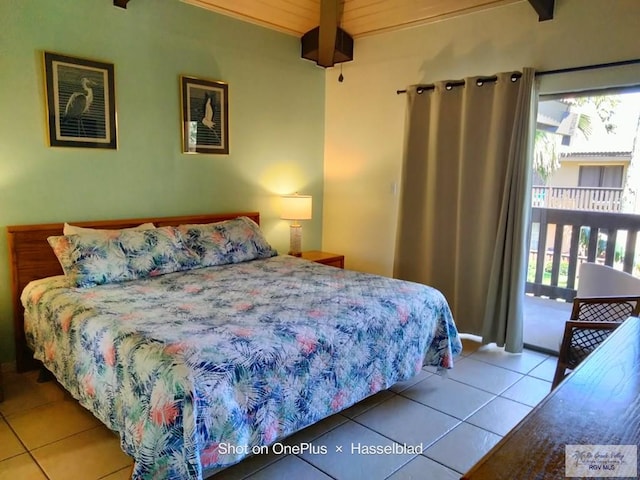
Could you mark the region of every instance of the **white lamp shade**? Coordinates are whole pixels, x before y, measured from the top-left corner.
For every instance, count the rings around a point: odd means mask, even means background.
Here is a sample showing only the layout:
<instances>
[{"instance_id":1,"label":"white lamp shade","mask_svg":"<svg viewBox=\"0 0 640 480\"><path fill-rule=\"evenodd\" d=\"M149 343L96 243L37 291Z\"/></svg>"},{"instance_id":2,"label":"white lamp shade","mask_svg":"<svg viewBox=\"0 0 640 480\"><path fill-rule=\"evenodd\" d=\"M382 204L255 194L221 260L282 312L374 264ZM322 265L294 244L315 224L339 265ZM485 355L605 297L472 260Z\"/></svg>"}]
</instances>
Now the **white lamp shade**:
<instances>
[{"instance_id":1,"label":"white lamp shade","mask_svg":"<svg viewBox=\"0 0 640 480\"><path fill-rule=\"evenodd\" d=\"M287 220L308 220L312 218L312 196L308 195L299 195L286 195L281 197L282 201L281 218Z\"/></svg>"}]
</instances>

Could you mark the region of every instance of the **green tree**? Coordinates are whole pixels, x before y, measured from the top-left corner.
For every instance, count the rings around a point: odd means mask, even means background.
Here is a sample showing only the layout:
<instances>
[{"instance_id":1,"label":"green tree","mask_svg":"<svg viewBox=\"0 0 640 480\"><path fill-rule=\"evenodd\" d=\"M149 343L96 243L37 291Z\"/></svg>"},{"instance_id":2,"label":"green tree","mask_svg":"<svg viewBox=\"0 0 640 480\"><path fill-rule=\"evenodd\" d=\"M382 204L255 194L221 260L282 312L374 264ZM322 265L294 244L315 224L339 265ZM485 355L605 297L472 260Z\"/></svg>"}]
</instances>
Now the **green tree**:
<instances>
[{"instance_id":1,"label":"green tree","mask_svg":"<svg viewBox=\"0 0 640 480\"><path fill-rule=\"evenodd\" d=\"M602 95L598 96L576 97L571 97L564 99L567 103L581 107L590 105L594 106L597 113L605 128L608 133L614 133L617 126L611 122L611 118L615 112L616 108L620 103L621 101L618 95ZM589 120L589 131L586 135L588 139L590 132L590 118ZM579 130L585 133L580 127L580 125L578 125Z\"/></svg>"},{"instance_id":2,"label":"green tree","mask_svg":"<svg viewBox=\"0 0 640 480\"><path fill-rule=\"evenodd\" d=\"M584 111L595 111L603 123L607 132L614 133L617 126L610 121L615 109L620 102L619 96L609 95L566 97L562 101L574 107L572 113L577 114L576 130L586 138L590 137L593 131L593 118ZM549 176L560 167L559 155L560 135L542 130L536 130L533 164L534 169L546 183Z\"/></svg>"},{"instance_id":3,"label":"green tree","mask_svg":"<svg viewBox=\"0 0 640 480\"><path fill-rule=\"evenodd\" d=\"M546 184L548 177L556 170L560 167L558 149L559 135L541 130L536 130L534 150L533 165L534 169Z\"/></svg>"}]
</instances>

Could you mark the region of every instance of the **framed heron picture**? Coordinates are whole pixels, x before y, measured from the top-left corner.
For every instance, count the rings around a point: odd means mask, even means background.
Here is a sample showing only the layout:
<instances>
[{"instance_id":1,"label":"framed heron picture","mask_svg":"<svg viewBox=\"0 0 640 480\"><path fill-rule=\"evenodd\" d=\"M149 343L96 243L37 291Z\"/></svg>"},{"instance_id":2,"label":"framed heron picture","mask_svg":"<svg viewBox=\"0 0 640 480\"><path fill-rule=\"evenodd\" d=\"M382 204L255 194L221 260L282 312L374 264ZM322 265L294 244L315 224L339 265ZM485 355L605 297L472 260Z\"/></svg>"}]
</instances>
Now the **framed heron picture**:
<instances>
[{"instance_id":1,"label":"framed heron picture","mask_svg":"<svg viewBox=\"0 0 640 480\"><path fill-rule=\"evenodd\" d=\"M117 136L114 79L114 65L101 62L48 52L44 52L44 62L46 85L46 101L49 144L53 146L117 149Z\"/></svg>"},{"instance_id":2,"label":"framed heron picture","mask_svg":"<svg viewBox=\"0 0 640 480\"><path fill-rule=\"evenodd\" d=\"M182 76L180 77L181 91L182 131L183 153L225 154L229 154L228 95L228 83Z\"/></svg>"}]
</instances>

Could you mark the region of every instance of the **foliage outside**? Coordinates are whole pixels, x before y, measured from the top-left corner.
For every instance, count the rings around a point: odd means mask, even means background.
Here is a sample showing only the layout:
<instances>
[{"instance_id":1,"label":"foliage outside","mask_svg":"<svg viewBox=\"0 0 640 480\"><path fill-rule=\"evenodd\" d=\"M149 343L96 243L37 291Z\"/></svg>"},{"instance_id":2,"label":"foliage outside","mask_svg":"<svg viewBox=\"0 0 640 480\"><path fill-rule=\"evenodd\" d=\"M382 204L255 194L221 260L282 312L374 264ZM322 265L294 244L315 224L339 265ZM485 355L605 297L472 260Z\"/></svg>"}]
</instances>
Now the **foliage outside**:
<instances>
[{"instance_id":1,"label":"foliage outside","mask_svg":"<svg viewBox=\"0 0 640 480\"><path fill-rule=\"evenodd\" d=\"M597 115L609 134L616 132L617 125L611 121L616 107L620 102L619 96L611 95L602 95L604 96L568 97L560 101L569 105L569 112L577 114L576 131L587 139L592 135L594 122L593 115ZM533 165L534 169L546 184L548 177L554 172L560 168L561 135L544 130L538 129L535 136Z\"/></svg>"}]
</instances>

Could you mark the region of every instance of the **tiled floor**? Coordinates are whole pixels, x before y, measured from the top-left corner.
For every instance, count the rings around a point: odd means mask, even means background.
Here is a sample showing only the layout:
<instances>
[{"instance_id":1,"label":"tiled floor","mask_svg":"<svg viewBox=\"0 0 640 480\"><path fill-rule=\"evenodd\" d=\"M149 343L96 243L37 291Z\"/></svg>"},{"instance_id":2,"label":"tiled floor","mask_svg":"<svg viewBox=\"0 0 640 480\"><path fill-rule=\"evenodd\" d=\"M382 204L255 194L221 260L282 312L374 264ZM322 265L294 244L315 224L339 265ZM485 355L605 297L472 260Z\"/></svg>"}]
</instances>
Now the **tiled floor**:
<instances>
[{"instance_id":1,"label":"tiled floor","mask_svg":"<svg viewBox=\"0 0 640 480\"><path fill-rule=\"evenodd\" d=\"M518 355L507 354L494 347L482 347L466 338L464 353L446 379L434 374L434 369L427 368L417 377L378 394L281 442L292 447L312 443L315 451L286 455L257 455L215 475L214 480L249 478L255 480L293 478L316 479L379 479L402 480L422 478L436 479L457 479L477 461L548 393L556 359L530 350ZM48 479L57 480L126 479L131 471L132 460L120 451L118 438L81 407L54 382L38 384L34 373L19 375L6 372L5 377L5 401L0 404L0 479ZM367 455L350 451L359 444L365 446L396 448L395 453ZM397 452L397 444L406 444L412 447L422 444L422 452ZM341 445L342 452L335 451Z\"/></svg>"}]
</instances>

